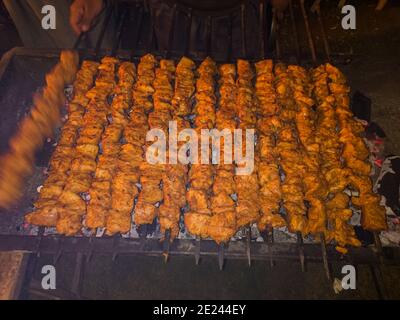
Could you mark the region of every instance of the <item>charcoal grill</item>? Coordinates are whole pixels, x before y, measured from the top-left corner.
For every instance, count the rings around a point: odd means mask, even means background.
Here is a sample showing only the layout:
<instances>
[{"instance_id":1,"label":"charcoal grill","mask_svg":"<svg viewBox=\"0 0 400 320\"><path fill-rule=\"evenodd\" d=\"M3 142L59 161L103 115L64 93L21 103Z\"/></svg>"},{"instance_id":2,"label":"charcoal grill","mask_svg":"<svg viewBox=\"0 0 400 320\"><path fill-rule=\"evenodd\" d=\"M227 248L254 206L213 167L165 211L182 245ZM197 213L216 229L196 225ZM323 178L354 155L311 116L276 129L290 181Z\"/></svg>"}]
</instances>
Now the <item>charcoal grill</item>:
<instances>
[{"instance_id":1,"label":"charcoal grill","mask_svg":"<svg viewBox=\"0 0 400 320\"><path fill-rule=\"evenodd\" d=\"M369 247L351 248L345 256L339 254L331 244L326 245L323 237L321 243L312 243L299 234L295 235L292 242L276 242L276 230L269 230L262 234L255 235L250 227L240 231L240 235L227 244L218 246L214 241L180 237L171 242L168 231L164 238L154 233L155 225L140 227L135 237L131 234L122 236L83 235L72 237L63 237L46 228L26 229L23 223L23 215L32 209L33 200L37 194L36 188L41 184L44 178L43 169L47 167L50 156L54 149L54 141L47 141L42 151L37 155L36 172L27 183L24 197L17 206L7 211L0 211L0 251L21 250L31 252L32 264L40 254L51 254L56 264L62 254L71 253L76 255L75 275L71 291L78 296L85 260L89 261L93 254L109 254L114 261L120 255L137 255L160 256L167 262L169 258L178 255L192 257L197 265L201 257L214 257L222 271L225 259L243 259L250 266L253 260L263 260L273 267L274 261L283 260L299 261L303 272L307 262L320 262L328 280L332 279L330 264L335 262L370 265L374 273L375 286L383 299L386 295L380 267L382 263L400 265L400 252L392 248L382 248L378 234L374 233L374 245ZM177 60L184 54L198 63L208 55L218 62L230 62L237 58L246 58L252 61L269 57L276 60L291 61L308 66L331 60L331 54L318 2L312 13L307 9L303 0L290 0L289 12L291 31L291 38L286 40L292 44L292 50L284 53L279 22L269 5L269 1L263 0L258 1L258 30L259 48L252 57L247 51L246 13L251 1L233 1L230 6L211 10L187 6L184 1L170 1L173 9L171 26L175 26L176 17L183 14L186 18L187 26L183 50L174 50L174 27L168 30L168 47L164 50L157 50L155 42L155 26L150 14L149 22L144 19L146 8L144 1L120 1L119 21L112 48L107 50L101 49L104 35L111 18L112 10L107 12L98 39L94 48L80 48L86 34L81 35L75 45L82 59L100 60L104 55L112 55L124 60L130 60L136 62L141 55L150 52L160 58L167 58ZM14 132L20 119L29 111L32 94L39 87L43 85L45 75L58 60L60 50L15 48L5 55L0 65L0 137L0 154L7 151L7 142ZM212 50L213 19L226 18L229 26L228 39L229 46L223 55ZM202 17L207 20L206 29L205 50L201 51L190 46L193 17ZM323 42L323 58L319 58L309 21L310 18L316 19ZM296 24L296 18L302 18L307 39L308 53L304 53L300 45L299 34ZM234 52L232 43L233 35L233 20L236 16L240 18L240 49ZM131 46L130 50L120 49L128 34ZM133 19L134 23L133 29L128 22ZM132 32L126 32L127 28L131 28Z\"/></svg>"}]
</instances>

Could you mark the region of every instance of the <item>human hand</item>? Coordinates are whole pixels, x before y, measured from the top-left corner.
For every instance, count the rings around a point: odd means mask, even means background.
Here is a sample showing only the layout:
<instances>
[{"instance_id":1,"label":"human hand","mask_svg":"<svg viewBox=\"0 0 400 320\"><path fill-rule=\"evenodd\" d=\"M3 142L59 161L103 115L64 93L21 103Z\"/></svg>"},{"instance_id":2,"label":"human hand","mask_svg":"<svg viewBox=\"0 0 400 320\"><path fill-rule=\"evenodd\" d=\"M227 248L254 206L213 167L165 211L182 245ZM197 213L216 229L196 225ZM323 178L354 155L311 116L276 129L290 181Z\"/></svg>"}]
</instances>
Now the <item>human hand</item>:
<instances>
[{"instance_id":1,"label":"human hand","mask_svg":"<svg viewBox=\"0 0 400 320\"><path fill-rule=\"evenodd\" d=\"M74 0L70 8L70 24L75 33L79 35L80 34L89 30L93 21L101 11L103 7L103 0Z\"/></svg>"},{"instance_id":2,"label":"human hand","mask_svg":"<svg viewBox=\"0 0 400 320\"><path fill-rule=\"evenodd\" d=\"M275 11L276 11L277 15L277 16L280 20L283 16L283 13L286 9L288 7L289 1L290 0L271 0L271 4Z\"/></svg>"}]
</instances>

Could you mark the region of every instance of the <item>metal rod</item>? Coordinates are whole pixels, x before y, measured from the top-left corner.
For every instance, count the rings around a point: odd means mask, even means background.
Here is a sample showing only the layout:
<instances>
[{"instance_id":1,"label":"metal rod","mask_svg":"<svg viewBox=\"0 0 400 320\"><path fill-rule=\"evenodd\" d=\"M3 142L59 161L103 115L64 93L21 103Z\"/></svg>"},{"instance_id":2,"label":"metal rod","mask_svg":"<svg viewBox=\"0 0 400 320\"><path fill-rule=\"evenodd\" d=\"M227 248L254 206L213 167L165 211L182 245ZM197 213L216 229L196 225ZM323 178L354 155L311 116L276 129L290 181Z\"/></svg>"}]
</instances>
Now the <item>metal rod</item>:
<instances>
[{"instance_id":1,"label":"metal rod","mask_svg":"<svg viewBox=\"0 0 400 320\"><path fill-rule=\"evenodd\" d=\"M125 4L123 7L122 5L121 11L119 14L118 19L119 23L117 27L117 32L115 37L115 41L114 41L112 50L111 55L114 56L120 45L121 40L122 36L122 32L123 26L125 23L126 18L128 15L129 10L127 8Z\"/></svg>"},{"instance_id":2,"label":"metal rod","mask_svg":"<svg viewBox=\"0 0 400 320\"><path fill-rule=\"evenodd\" d=\"M86 262L89 263L92 257L93 253L93 239L95 234L96 234L95 232L93 236L92 234L89 239L89 249L86 255Z\"/></svg>"},{"instance_id":3,"label":"metal rod","mask_svg":"<svg viewBox=\"0 0 400 320\"><path fill-rule=\"evenodd\" d=\"M273 23L275 35L276 56L276 57L279 61L281 59L281 55L280 36L280 30L277 15L275 8L273 11Z\"/></svg>"},{"instance_id":4,"label":"metal rod","mask_svg":"<svg viewBox=\"0 0 400 320\"><path fill-rule=\"evenodd\" d=\"M104 38L105 32L111 19L111 17L114 11L114 7L112 7L107 11L106 16L104 21L96 44L95 51L95 56L97 57L100 51L102 43Z\"/></svg>"},{"instance_id":5,"label":"metal rod","mask_svg":"<svg viewBox=\"0 0 400 320\"><path fill-rule=\"evenodd\" d=\"M264 0L260 0L262 1L259 1L259 25L260 47L261 59L264 59L265 57L265 5Z\"/></svg>"},{"instance_id":6,"label":"metal rod","mask_svg":"<svg viewBox=\"0 0 400 320\"><path fill-rule=\"evenodd\" d=\"M246 58L246 5L244 1L242 1L241 6L241 50L242 58Z\"/></svg>"},{"instance_id":7,"label":"metal rod","mask_svg":"<svg viewBox=\"0 0 400 320\"><path fill-rule=\"evenodd\" d=\"M304 0L300 0L301 9L304 20L307 36L311 54L312 59L313 63L316 63L317 61L315 47L311 31L308 19L308 16L306 11L305 6Z\"/></svg>"},{"instance_id":8,"label":"metal rod","mask_svg":"<svg viewBox=\"0 0 400 320\"><path fill-rule=\"evenodd\" d=\"M135 29L133 40L133 47L131 57L131 61L135 55L135 51L138 47L140 36L140 35L142 31L143 19L144 9L141 7L139 7L137 11L136 9L135 16L138 21L137 27ZM137 16L138 14L138 18Z\"/></svg>"},{"instance_id":9,"label":"metal rod","mask_svg":"<svg viewBox=\"0 0 400 320\"><path fill-rule=\"evenodd\" d=\"M117 249L118 245L119 245L119 241L120 237L119 235L115 235L113 239L113 250L112 261L115 261L117 258L119 253Z\"/></svg>"},{"instance_id":10,"label":"metal rod","mask_svg":"<svg viewBox=\"0 0 400 320\"><path fill-rule=\"evenodd\" d=\"M246 244L246 253L248 262L248 266L251 267L251 229L250 225L247 229Z\"/></svg>"},{"instance_id":11,"label":"metal rod","mask_svg":"<svg viewBox=\"0 0 400 320\"><path fill-rule=\"evenodd\" d=\"M267 1L266 5L265 14L265 22L264 26L265 32L265 57L268 57L273 50L273 46L271 46L273 20L273 13L272 6ZM269 6L269 10L267 9ZM270 24L268 23L271 22Z\"/></svg>"},{"instance_id":12,"label":"metal rod","mask_svg":"<svg viewBox=\"0 0 400 320\"><path fill-rule=\"evenodd\" d=\"M222 243L219 245L218 252L218 262L220 271L222 271L224 266L224 259L225 261L224 252L225 250L224 243Z\"/></svg>"},{"instance_id":13,"label":"metal rod","mask_svg":"<svg viewBox=\"0 0 400 320\"><path fill-rule=\"evenodd\" d=\"M228 20L229 18L228 29L229 29L228 34L228 47L226 60L227 62L231 62L232 58L232 52L233 42L232 44L233 38L233 18L232 14L230 14Z\"/></svg>"},{"instance_id":14,"label":"metal rod","mask_svg":"<svg viewBox=\"0 0 400 320\"><path fill-rule=\"evenodd\" d=\"M320 235L321 242L321 246L323 265L325 270L326 276L328 280L331 280L331 276L330 269L327 256L327 252L325 236L322 232Z\"/></svg>"},{"instance_id":15,"label":"metal rod","mask_svg":"<svg viewBox=\"0 0 400 320\"><path fill-rule=\"evenodd\" d=\"M169 56L173 43L174 39L175 23L177 12L177 4L175 3L173 7L172 19L170 28L169 33L168 42L168 46L165 55L166 58L169 58Z\"/></svg>"},{"instance_id":16,"label":"metal rod","mask_svg":"<svg viewBox=\"0 0 400 320\"><path fill-rule=\"evenodd\" d=\"M274 240L274 232L273 228L268 227L267 230L266 237L268 253L269 257L270 267L273 268L274 266L274 262L272 256L272 247Z\"/></svg>"},{"instance_id":17,"label":"metal rod","mask_svg":"<svg viewBox=\"0 0 400 320\"><path fill-rule=\"evenodd\" d=\"M196 240L195 253L195 261L196 265L199 265L200 260L201 248L201 240L200 238Z\"/></svg>"},{"instance_id":18,"label":"metal rod","mask_svg":"<svg viewBox=\"0 0 400 320\"><path fill-rule=\"evenodd\" d=\"M296 60L299 65L301 61L301 51L300 47L298 34L296 26L295 17L293 7L293 0L289 0L289 7L291 22L293 36L295 49L296 53Z\"/></svg>"},{"instance_id":19,"label":"metal rod","mask_svg":"<svg viewBox=\"0 0 400 320\"><path fill-rule=\"evenodd\" d=\"M167 263L169 258L170 247L171 239L171 232L169 228L165 233L165 237L163 243L164 250L163 251L164 262Z\"/></svg>"},{"instance_id":20,"label":"metal rod","mask_svg":"<svg viewBox=\"0 0 400 320\"><path fill-rule=\"evenodd\" d=\"M320 5L320 0L319 0L315 2L315 10L317 14L317 18L319 23L322 37L324 46L324 49L327 61L329 62L331 61L330 52L330 48L326 32L324 24L322 19Z\"/></svg>"},{"instance_id":21,"label":"metal rod","mask_svg":"<svg viewBox=\"0 0 400 320\"><path fill-rule=\"evenodd\" d=\"M36 254L39 259L40 256L40 250L41 244L45 231L45 227L39 227L38 231L38 235L36 247Z\"/></svg>"},{"instance_id":22,"label":"metal rod","mask_svg":"<svg viewBox=\"0 0 400 320\"><path fill-rule=\"evenodd\" d=\"M76 41L73 47L74 50L78 49L79 46L81 42L86 35L86 32L81 32Z\"/></svg>"},{"instance_id":23,"label":"metal rod","mask_svg":"<svg viewBox=\"0 0 400 320\"><path fill-rule=\"evenodd\" d=\"M185 48L185 56L188 56L189 54L191 42L191 38L192 24L192 10L190 7L188 14L188 25L186 37Z\"/></svg>"},{"instance_id":24,"label":"metal rod","mask_svg":"<svg viewBox=\"0 0 400 320\"><path fill-rule=\"evenodd\" d=\"M383 255L382 245L379 234L378 232L374 231L373 233L374 239L374 243L378 257L381 259Z\"/></svg>"},{"instance_id":25,"label":"metal rod","mask_svg":"<svg viewBox=\"0 0 400 320\"><path fill-rule=\"evenodd\" d=\"M136 255L142 255L160 257L164 251L159 239L155 238L119 238L117 248L115 245L113 237L92 237L92 248L94 253L105 254L110 256L117 250L119 254ZM262 261L275 260L285 260L298 261L299 257L297 243L274 243L272 252L268 252L268 242L251 242L251 253L252 261L258 260ZM63 241L57 242L58 235L44 236L39 250L43 254L56 254L61 248L64 253L68 254L80 252L86 254L90 246L89 237L82 236L72 237L63 237ZM0 235L0 251L13 251L17 250L33 252L37 252L37 236L19 235ZM349 251L346 256L356 264L378 264L379 260L375 251L367 247L356 248ZM192 257L196 254L196 248L194 240L190 239L179 239L171 243L170 256L178 255ZM247 260L246 249L242 242L238 241L232 241L225 248L224 257L227 259L236 259ZM321 253L321 244L309 244L304 243L304 252L308 262L314 262L323 263L323 259ZM218 246L214 241L208 240L201 240L201 257L206 256L214 257L218 256ZM327 257L330 261L342 261L343 257L335 251L333 245L328 245L329 249L327 252ZM397 252L392 258L384 262L388 265L400 265L400 256Z\"/></svg>"},{"instance_id":26,"label":"metal rod","mask_svg":"<svg viewBox=\"0 0 400 320\"><path fill-rule=\"evenodd\" d=\"M206 55L209 56L210 54L212 43L212 21L211 16L209 16L207 17L206 32Z\"/></svg>"},{"instance_id":27,"label":"metal rod","mask_svg":"<svg viewBox=\"0 0 400 320\"><path fill-rule=\"evenodd\" d=\"M303 238L301 232L296 232L297 242L298 243L299 257L302 272L305 272L305 257L304 253Z\"/></svg>"},{"instance_id":28,"label":"metal rod","mask_svg":"<svg viewBox=\"0 0 400 320\"><path fill-rule=\"evenodd\" d=\"M381 240L380 239L379 232L374 231L373 233L374 239L374 243L376 251L376 253L379 263L372 267L373 268L373 272L374 280L376 281L376 285L378 292L383 300L385 300L389 297L383 276L381 266L384 265L384 257Z\"/></svg>"},{"instance_id":29,"label":"metal rod","mask_svg":"<svg viewBox=\"0 0 400 320\"><path fill-rule=\"evenodd\" d=\"M150 32L147 46L147 50L152 51L154 48L154 40L155 26L154 28L155 23L153 15L153 11L152 7L149 8L150 16Z\"/></svg>"},{"instance_id":30,"label":"metal rod","mask_svg":"<svg viewBox=\"0 0 400 320\"><path fill-rule=\"evenodd\" d=\"M78 252L76 256L76 259L74 272L72 281L71 292L76 296L79 298L81 297L82 284L84 271L84 263L85 263L84 259L84 255L80 252Z\"/></svg>"},{"instance_id":31,"label":"metal rod","mask_svg":"<svg viewBox=\"0 0 400 320\"><path fill-rule=\"evenodd\" d=\"M57 243L57 249L53 259L53 264L56 265L60 258L62 254L62 240L63 238L61 237L56 239Z\"/></svg>"}]
</instances>

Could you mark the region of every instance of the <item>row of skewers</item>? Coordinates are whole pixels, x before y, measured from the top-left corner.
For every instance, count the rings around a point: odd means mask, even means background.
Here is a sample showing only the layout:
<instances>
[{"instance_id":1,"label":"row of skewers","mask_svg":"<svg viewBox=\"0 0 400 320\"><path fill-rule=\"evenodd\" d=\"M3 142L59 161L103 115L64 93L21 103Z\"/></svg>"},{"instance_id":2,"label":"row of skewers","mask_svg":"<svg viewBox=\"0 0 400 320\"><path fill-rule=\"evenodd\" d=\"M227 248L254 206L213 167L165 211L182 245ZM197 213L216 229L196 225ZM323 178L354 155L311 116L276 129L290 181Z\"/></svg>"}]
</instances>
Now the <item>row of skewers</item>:
<instances>
[{"instance_id":1,"label":"row of skewers","mask_svg":"<svg viewBox=\"0 0 400 320\"><path fill-rule=\"evenodd\" d=\"M385 211L379 204L379 196L373 194L369 176L368 151L362 139L363 126L353 117L349 107L349 90L342 72L328 63L309 71L299 66L279 64L275 65L270 59L257 62L254 67L247 61L218 66L208 57L197 69L194 62L185 57L176 65L170 60L157 61L151 54L141 58L136 70L134 64L107 57L99 63L83 62L74 85L74 97L69 106L69 118L63 128L61 138L51 161L49 175L35 205L35 211L27 216L27 221L35 225L55 226L60 234L74 235L84 227L94 230L105 228L107 234L126 233L131 230L132 220L136 226L151 224L157 217L162 233L168 232L171 239L177 237L183 221L188 232L200 238L211 238L219 243L228 242L240 228L256 223L260 230L284 227L295 233L335 242L339 251L346 252L346 245L360 246L349 220L353 214L350 205L360 207L362 211L362 224L365 229L378 231L386 228ZM168 164L150 163L146 157L153 145L145 137L149 129L160 129L169 135L190 127L200 134L202 129L234 130L242 129L242 154L247 152L246 129L253 129L256 133L254 169L249 175L236 175L243 165L238 161L224 164L225 146L225 135L220 143L220 162L214 164L211 151L209 163L171 163L171 157L183 146L184 140L172 146L173 150L156 151L155 156L164 159ZM171 132L170 120L177 122L176 132ZM48 194L53 185L57 185L57 192ZM65 155L68 160L56 162Z\"/></svg>"},{"instance_id":2,"label":"row of skewers","mask_svg":"<svg viewBox=\"0 0 400 320\"><path fill-rule=\"evenodd\" d=\"M0 208L9 208L22 197L24 183L26 178L34 172L35 154L43 145L46 140L53 137L55 129L61 125L61 110L65 103L64 87L73 81L78 69L79 59L77 54L71 51L62 51L60 58L60 62L46 75L45 84L42 90L34 95L33 100L34 106L30 109L28 114L22 119L16 132L9 142L9 150L5 155L0 158Z\"/></svg>"}]
</instances>

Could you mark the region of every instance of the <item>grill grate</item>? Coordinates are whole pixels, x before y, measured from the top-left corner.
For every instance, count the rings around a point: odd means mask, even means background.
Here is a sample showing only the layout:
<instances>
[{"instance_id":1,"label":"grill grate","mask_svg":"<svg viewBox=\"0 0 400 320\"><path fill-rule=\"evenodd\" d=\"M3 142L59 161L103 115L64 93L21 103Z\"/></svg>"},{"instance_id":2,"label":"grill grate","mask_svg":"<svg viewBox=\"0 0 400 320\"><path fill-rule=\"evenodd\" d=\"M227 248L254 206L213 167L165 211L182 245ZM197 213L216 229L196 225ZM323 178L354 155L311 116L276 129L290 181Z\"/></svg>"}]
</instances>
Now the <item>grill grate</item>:
<instances>
[{"instance_id":1,"label":"grill grate","mask_svg":"<svg viewBox=\"0 0 400 320\"><path fill-rule=\"evenodd\" d=\"M193 257L196 264L205 256L216 257L220 269L223 269L225 259L244 259L250 267L253 260L267 260L272 268L277 260L299 261L301 268L305 272L307 262L320 262L325 270L327 279L332 279L330 264L335 261L348 261L354 264L370 264L377 273L377 286L385 286L379 274L379 264L383 261L387 262L383 253L378 234L374 234L375 238L375 251L368 248L351 248L346 256L339 255L332 245L326 245L323 237L320 244L307 243L300 234L296 234L296 242L292 243L275 242L277 230L269 229L261 235L263 242L257 242L252 237L252 232L250 228L245 229L243 238L220 246L210 240L190 239L177 239L171 242L169 231L163 240L148 237L153 228L149 226L144 226L138 230L139 238L134 238L117 236L109 237L84 236L76 237L67 237L51 234L45 228L39 228L36 235L14 235L8 234L0 235L0 250L25 250L39 254L53 254L55 264L63 253L73 253L77 255L73 292L79 296L79 288L82 278L83 258L89 261L93 254L103 253L112 255L113 261L121 254L143 254L151 256L162 256L166 263L170 256L181 255ZM147 50L154 49L153 53L159 57L177 59L183 55L187 55L195 61L199 61L204 58L204 52L193 51L190 47L193 21L193 17L206 17L207 25L206 53L219 62L228 62L233 60L233 18L235 14L240 16L240 33L241 37L240 56L252 60L247 51L246 13L250 1L238 1L231 7L216 11L208 11L191 8L178 1L174 1L172 19L172 26L169 31L167 50L157 51L155 47L155 32L154 21L150 20L150 31L147 35ZM108 50L101 50L105 32L110 22L114 9L108 11L94 49L79 49L82 57L98 60L105 55L112 55L127 60L135 61L146 52L138 47L144 25L144 17L146 9L143 1L120 1L119 21L112 48ZM309 14L305 7L304 0L291 0L289 9L292 32L291 38L297 63L316 64L318 59L309 22ZM281 42L280 26L276 13L271 10L269 1L261 0L258 7L259 17L259 32L260 46L258 59L273 57L279 60L283 58ZM227 16L229 23L228 47L224 57L217 56L212 49L212 37L213 19ZM188 27L182 52L173 50L172 45L174 41L174 28L177 15L184 13ZM311 60L303 58L299 42L299 36L295 21L299 6L306 30ZM134 48L122 51L120 47L129 16L134 18L136 24L131 36ZM21 49L16 56L35 57L42 60L57 57L58 51ZM324 42L325 61L332 59L318 3L315 10ZM82 34L76 42L75 48L79 47L86 35ZM395 259L390 262L400 264L400 259Z\"/></svg>"}]
</instances>

